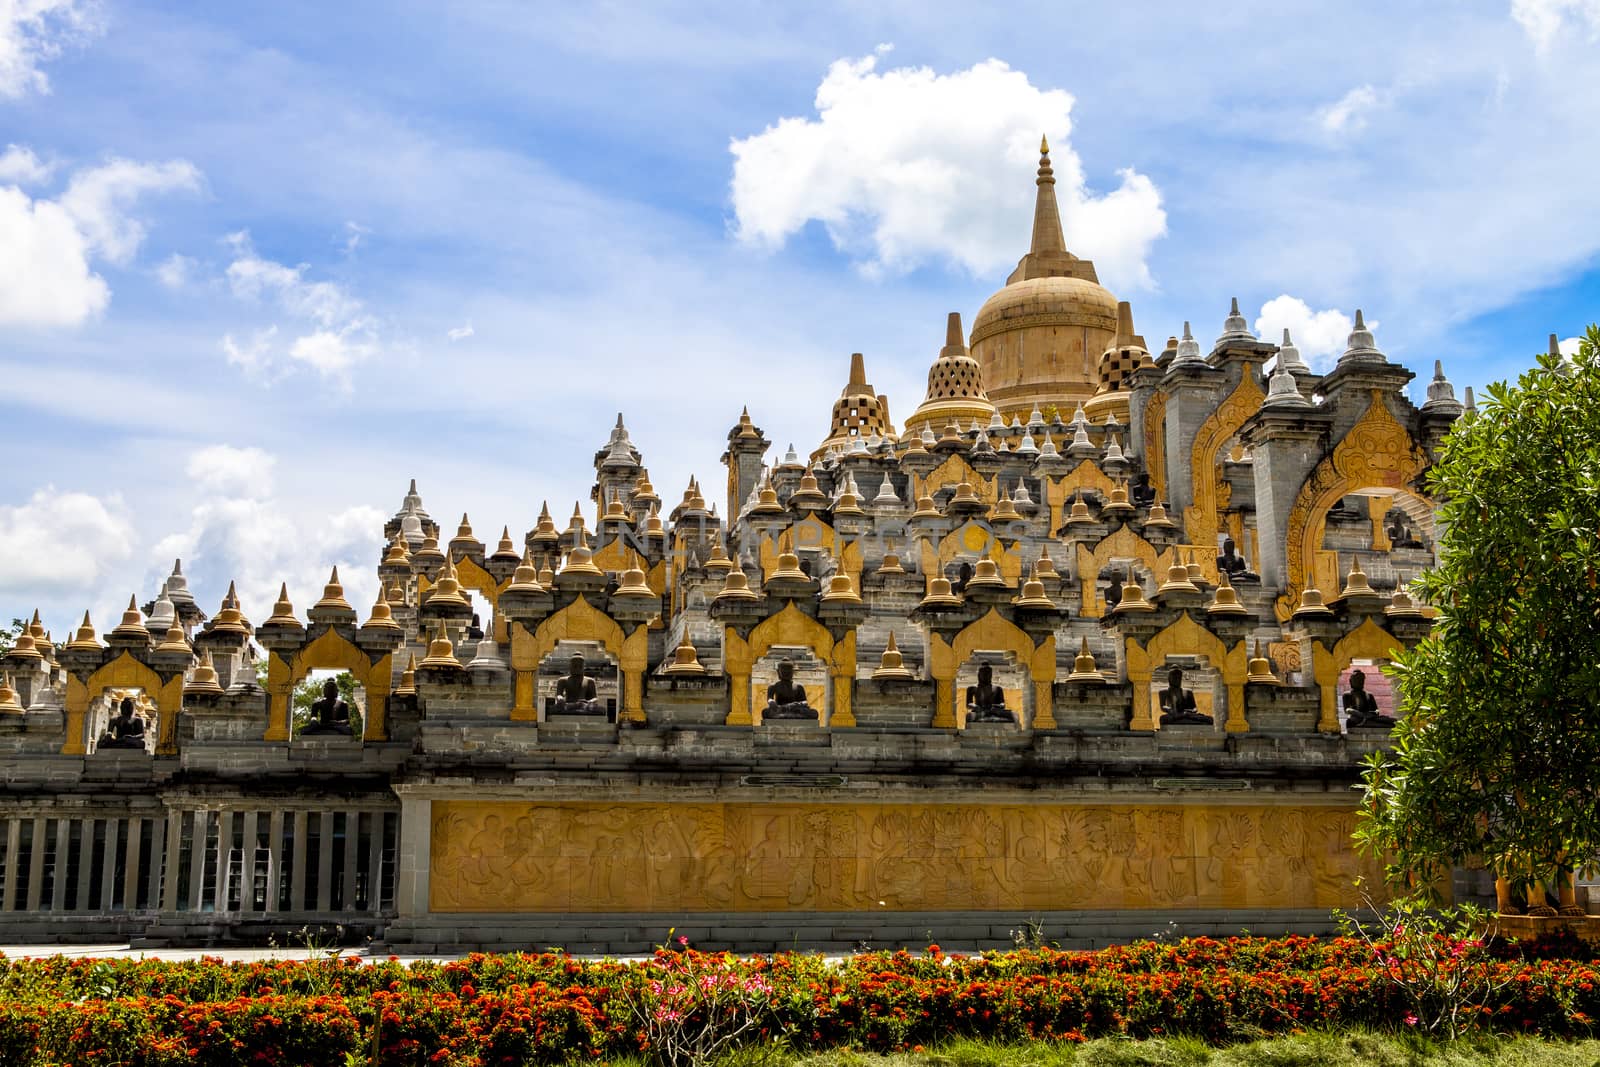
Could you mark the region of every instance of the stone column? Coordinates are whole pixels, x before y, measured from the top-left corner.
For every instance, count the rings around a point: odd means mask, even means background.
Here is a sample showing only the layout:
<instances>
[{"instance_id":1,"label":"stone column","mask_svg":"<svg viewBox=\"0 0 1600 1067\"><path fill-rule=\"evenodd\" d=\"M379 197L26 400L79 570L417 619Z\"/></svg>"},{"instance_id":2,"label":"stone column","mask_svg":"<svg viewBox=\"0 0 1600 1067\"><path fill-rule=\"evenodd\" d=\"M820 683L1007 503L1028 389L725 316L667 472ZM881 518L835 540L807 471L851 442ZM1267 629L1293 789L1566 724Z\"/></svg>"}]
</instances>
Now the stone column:
<instances>
[{"instance_id":1,"label":"stone column","mask_svg":"<svg viewBox=\"0 0 1600 1067\"><path fill-rule=\"evenodd\" d=\"M1290 576L1286 575L1286 538L1290 515L1302 485L1326 451L1332 415L1317 408L1262 409L1241 430L1241 437L1251 446L1254 458L1256 525L1259 548L1259 563L1263 585L1283 590Z\"/></svg>"},{"instance_id":2,"label":"stone column","mask_svg":"<svg viewBox=\"0 0 1600 1067\"><path fill-rule=\"evenodd\" d=\"M1224 376L1222 371L1204 364L1184 364L1170 369L1164 384L1168 396L1166 412L1167 497L1169 514L1180 516L1195 503L1191 466L1189 461L1196 434L1217 405Z\"/></svg>"},{"instance_id":3,"label":"stone column","mask_svg":"<svg viewBox=\"0 0 1600 1067\"><path fill-rule=\"evenodd\" d=\"M431 798L407 790L400 794L401 808L398 840L396 902L396 911L399 918L413 918L425 915L430 911L431 830L432 826Z\"/></svg>"},{"instance_id":4,"label":"stone column","mask_svg":"<svg viewBox=\"0 0 1600 1067\"><path fill-rule=\"evenodd\" d=\"M1029 725L1036 730L1054 730L1057 726L1053 713L1053 685L1056 675L1056 637L1052 634L1045 638L1035 651L1032 660L1030 674L1033 685L1033 714Z\"/></svg>"}]
</instances>

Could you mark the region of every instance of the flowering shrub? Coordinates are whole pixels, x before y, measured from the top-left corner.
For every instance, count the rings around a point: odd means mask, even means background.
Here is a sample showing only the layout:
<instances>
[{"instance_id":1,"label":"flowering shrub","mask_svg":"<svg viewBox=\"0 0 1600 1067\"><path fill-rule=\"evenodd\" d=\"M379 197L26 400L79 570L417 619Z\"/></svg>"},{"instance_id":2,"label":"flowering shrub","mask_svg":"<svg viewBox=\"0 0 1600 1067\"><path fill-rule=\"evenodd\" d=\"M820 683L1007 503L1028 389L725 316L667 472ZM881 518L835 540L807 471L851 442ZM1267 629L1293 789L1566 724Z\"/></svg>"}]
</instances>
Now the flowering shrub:
<instances>
[{"instance_id":1,"label":"flowering shrub","mask_svg":"<svg viewBox=\"0 0 1600 1067\"><path fill-rule=\"evenodd\" d=\"M766 974L749 969L741 958L728 953L708 954L689 951L687 938L679 937L677 951L661 949L642 966L643 978L626 993L642 1048L664 1067L699 1067L725 1051L774 1035L768 1021L774 988Z\"/></svg>"},{"instance_id":2,"label":"flowering shrub","mask_svg":"<svg viewBox=\"0 0 1600 1067\"><path fill-rule=\"evenodd\" d=\"M1419 959L1417 945L1382 937L1186 940L1074 952L1042 947L977 956L907 951L866 953L836 963L805 954L741 957L679 948L636 963L580 960L561 954L474 955L448 963L284 961L0 960L0 1063L30 1067L73 1065L337 1064L348 1054L359 1063L478 1067L602 1060L641 1053L675 1067L742 1045L782 1042L798 1051L849 1047L877 1051L905 1050L957 1037L1078 1041L1101 1036L1195 1035L1218 1043L1314 1028L1431 1026L1430 992L1419 1004L1401 961ZM1510 949L1503 944L1467 945L1440 944L1449 981L1478 992L1439 1032L1476 1028L1557 1037L1590 1036L1600 1015L1600 973L1590 946L1571 940Z\"/></svg>"}]
</instances>

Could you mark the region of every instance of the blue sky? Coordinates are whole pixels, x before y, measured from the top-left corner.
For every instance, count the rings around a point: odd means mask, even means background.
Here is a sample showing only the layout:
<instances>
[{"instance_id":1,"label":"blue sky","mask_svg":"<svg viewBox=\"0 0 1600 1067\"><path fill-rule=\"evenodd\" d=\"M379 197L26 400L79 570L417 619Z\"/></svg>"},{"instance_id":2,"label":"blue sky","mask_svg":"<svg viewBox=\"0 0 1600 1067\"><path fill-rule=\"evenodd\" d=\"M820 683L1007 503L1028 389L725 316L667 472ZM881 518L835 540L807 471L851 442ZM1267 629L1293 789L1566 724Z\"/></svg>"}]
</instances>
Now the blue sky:
<instances>
[{"instance_id":1,"label":"blue sky","mask_svg":"<svg viewBox=\"0 0 1600 1067\"><path fill-rule=\"evenodd\" d=\"M280 579L303 608L335 561L355 597L371 600L381 523L416 476L427 508L447 525L469 511L480 538L529 528L546 498L560 519L588 492L592 456L620 409L663 497L676 500L691 473L720 486L719 453L742 404L777 444L809 449L821 439L854 350L899 419L916 407L949 310L971 317L1026 249L1038 134L1050 135L1070 248L1093 258L1154 346L1189 319L1203 341L1218 333L1231 296L1264 332L1290 324L1307 356L1333 359L1355 307L1364 308L1384 350L1426 376L1437 357L1458 389L1517 374L1555 331L1564 340L1600 316L1600 212L1593 102L1600 99L1600 0L1314 5L1077 4L828 4L206 4L0 0L0 379L10 447L0 470L0 615L40 608L58 634L87 607L104 628L135 590L144 600L177 554L207 611L236 577L249 615L264 618Z\"/></svg>"}]
</instances>

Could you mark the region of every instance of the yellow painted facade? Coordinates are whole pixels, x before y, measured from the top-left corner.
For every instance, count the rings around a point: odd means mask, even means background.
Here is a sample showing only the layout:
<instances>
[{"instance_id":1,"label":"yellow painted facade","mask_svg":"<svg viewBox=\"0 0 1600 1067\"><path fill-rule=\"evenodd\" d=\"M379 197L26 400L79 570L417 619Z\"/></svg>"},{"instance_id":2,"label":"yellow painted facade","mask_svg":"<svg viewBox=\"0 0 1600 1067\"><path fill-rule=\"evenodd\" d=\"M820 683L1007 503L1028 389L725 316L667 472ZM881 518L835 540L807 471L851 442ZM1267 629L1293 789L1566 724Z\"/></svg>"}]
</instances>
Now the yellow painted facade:
<instances>
[{"instance_id":1,"label":"yellow painted facade","mask_svg":"<svg viewBox=\"0 0 1600 1067\"><path fill-rule=\"evenodd\" d=\"M1348 846L1354 813L1336 807L1243 805L651 803L553 803L437 800L432 806L430 908L440 913L883 911L1039 909L1325 908L1358 906L1354 878L1375 875Z\"/></svg>"}]
</instances>

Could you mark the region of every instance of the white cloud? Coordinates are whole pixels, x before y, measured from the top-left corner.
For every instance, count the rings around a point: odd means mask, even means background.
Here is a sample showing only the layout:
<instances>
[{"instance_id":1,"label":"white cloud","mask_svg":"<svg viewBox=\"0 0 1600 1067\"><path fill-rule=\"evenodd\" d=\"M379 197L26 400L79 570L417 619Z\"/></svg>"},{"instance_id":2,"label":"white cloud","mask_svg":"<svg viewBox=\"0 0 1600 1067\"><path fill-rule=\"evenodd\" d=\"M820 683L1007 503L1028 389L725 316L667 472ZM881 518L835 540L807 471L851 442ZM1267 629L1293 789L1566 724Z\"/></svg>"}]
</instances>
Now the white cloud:
<instances>
[{"instance_id":1,"label":"white cloud","mask_svg":"<svg viewBox=\"0 0 1600 1067\"><path fill-rule=\"evenodd\" d=\"M1357 134L1366 127L1371 113L1387 104L1387 97L1380 94L1370 83L1351 89L1338 101L1317 111L1317 120L1320 127L1325 133L1335 136Z\"/></svg>"},{"instance_id":2,"label":"white cloud","mask_svg":"<svg viewBox=\"0 0 1600 1067\"><path fill-rule=\"evenodd\" d=\"M1294 343L1307 363L1319 371L1327 369L1345 349L1353 326L1352 317L1337 309L1314 310L1302 299L1283 293L1263 305L1254 325L1257 335L1271 343L1280 343L1283 328L1289 329ZM1366 319L1368 329L1376 329L1378 324L1376 320Z\"/></svg>"},{"instance_id":3,"label":"white cloud","mask_svg":"<svg viewBox=\"0 0 1600 1067\"><path fill-rule=\"evenodd\" d=\"M258 619L269 613L281 583L286 583L300 613L318 599L331 567L338 566L348 600L362 611L376 598L377 581L374 563L381 551L384 514L374 507L359 504L308 522L273 492L269 476L276 458L260 450L216 446L196 455L210 454L215 460L206 469L229 480L209 487L210 491L191 511L188 527L159 539L149 554L154 561L182 558L193 589L207 607L234 581L246 615Z\"/></svg>"},{"instance_id":4,"label":"white cloud","mask_svg":"<svg viewBox=\"0 0 1600 1067\"><path fill-rule=\"evenodd\" d=\"M271 491L273 470L277 461L274 456L257 447L237 447L224 444L217 444L200 449L191 456L186 466L186 475L206 491L238 496L265 495Z\"/></svg>"},{"instance_id":5,"label":"white cloud","mask_svg":"<svg viewBox=\"0 0 1600 1067\"><path fill-rule=\"evenodd\" d=\"M86 586L98 580L133 553L134 539L126 508L120 496L114 495L103 499L83 492L59 491L50 485L36 491L24 505L0 507L0 558L7 562L0 570L0 600L14 613L20 613L23 594L51 593L57 585Z\"/></svg>"},{"instance_id":6,"label":"white cloud","mask_svg":"<svg viewBox=\"0 0 1600 1067\"><path fill-rule=\"evenodd\" d=\"M1548 50L1559 35L1570 27L1586 34L1590 42L1600 36L1600 0L1512 0L1511 14L1540 51Z\"/></svg>"},{"instance_id":7,"label":"white cloud","mask_svg":"<svg viewBox=\"0 0 1600 1067\"><path fill-rule=\"evenodd\" d=\"M241 367L254 380L267 382L286 369L282 357L315 370L319 375L349 387L351 368L378 353L377 321L365 312L364 303L333 281L307 281L308 263L292 267L258 256L247 233L240 232L229 237L235 257L224 272L235 297L252 303L271 302L279 312L297 321L300 331L281 353L276 346L277 324L256 330L250 342L240 343L229 333L221 342L228 362Z\"/></svg>"},{"instance_id":8,"label":"white cloud","mask_svg":"<svg viewBox=\"0 0 1600 1067\"><path fill-rule=\"evenodd\" d=\"M50 165L43 163L31 149L13 144L8 144L4 153L0 153L0 181L19 185L40 183L48 179L53 169Z\"/></svg>"},{"instance_id":9,"label":"white cloud","mask_svg":"<svg viewBox=\"0 0 1600 1067\"><path fill-rule=\"evenodd\" d=\"M174 252L156 266L156 276L159 282L167 288L176 290L184 288L188 284L197 263L194 259Z\"/></svg>"},{"instance_id":10,"label":"white cloud","mask_svg":"<svg viewBox=\"0 0 1600 1067\"><path fill-rule=\"evenodd\" d=\"M1068 142L1074 98L1063 90L1037 88L1025 74L994 58L944 76L926 68L898 68L878 72L876 55L833 63L816 91L816 118L784 118L761 133L730 143L735 160L731 191L738 238L750 244L776 248L811 221L821 222L837 247L858 260L868 272L903 271L933 260L949 260L976 274L990 274L1014 262L1028 247L1033 199L1029 185L1041 133L1050 135L1057 192L1069 249L1094 260L1113 289L1152 286L1146 260L1152 243L1167 231L1160 193L1148 178L1132 170L1121 170L1119 188L1099 196L1088 189L1080 160Z\"/></svg>"},{"instance_id":11,"label":"white cloud","mask_svg":"<svg viewBox=\"0 0 1600 1067\"><path fill-rule=\"evenodd\" d=\"M371 230L353 221L346 221L344 229L343 250L347 256L353 254Z\"/></svg>"},{"instance_id":12,"label":"white cloud","mask_svg":"<svg viewBox=\"0 0 1600 1067\"><path fill-rule=\"evenodd\" d=\"M49 92L49 81L39 65L58 55L65 45L94 34L99 28L97 4L76 0L0 0L0 97L18 98L31 92Z\"/></svg>"},{"instance_id":13,"label":"white cloud","mask_svg":"<svg viewBox=\"0 0 1600 1067\"><path fill-rule=\"evenodd\" d=\"M184 160L150 165L115 158L108 163L74 173L60 199L32 198L15 185L0 186L0 247L7 251L0 259L0 324L35 326L75 326L102 313L110 301L110 286L91 268L91 260L100 259L117 266L131 261L145 235L145 226L130 214L136 200L145 193L197 188L200 174ZM37 161L31 152L13 147L0 161L11 160L14 173Z\"/></svg>"},{"instance_id":14,"label":"white cloud","mask_svg":"<svg viewBox=\"0 0 1600 1067\"><path fill-rule=\"evenodd\" d=\"M150 164L115 158L105 164L74 173L60 199L61 206L75 219L91 250L113 264L124 265L132 259L145 235L144 225L128 213L135 200L145 193L181 190L192 191L199 187L200 174L192 164L179 160Z\"/></svg>"},{"instance_id":15,"label":"white cloud","mask_svg":"<svg viewBox=\"0 0 1600 1067\"><path fill-rule=\"evenodd\" d=\"M1576 336L1564 339L1558 341L1558 350L1561 354L1570 358L1575 358L1579 352L1579 348L1583 338Z\"/></svg>"},{"instance_id":16,"label":"white cloud","mask_svg":"<svg viewBox=\"0 0 1600 1067\"><path fill-rule=\"evenodd\" d=\"M447 337L449 341L454 342L460 341L472 337L475 331L471 323L469 322L461 326L452 328L447 331Z\"/></svg>"}]
</instances>

